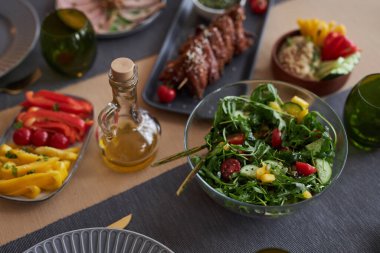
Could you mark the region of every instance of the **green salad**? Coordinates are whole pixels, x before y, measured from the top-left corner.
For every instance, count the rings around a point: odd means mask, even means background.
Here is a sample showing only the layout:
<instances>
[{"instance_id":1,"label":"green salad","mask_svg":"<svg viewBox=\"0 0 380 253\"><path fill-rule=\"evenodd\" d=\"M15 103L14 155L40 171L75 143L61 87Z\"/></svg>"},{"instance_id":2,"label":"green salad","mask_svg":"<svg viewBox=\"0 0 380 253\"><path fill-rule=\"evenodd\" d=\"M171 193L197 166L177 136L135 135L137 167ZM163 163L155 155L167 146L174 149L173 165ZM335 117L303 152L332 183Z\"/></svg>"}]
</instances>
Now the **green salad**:
<instances>
[{"instance_id":1,"label":"green salad","mask_svg":"<svg viewBox=\"0 0 380 253\"><path fill-rule=\"evenodd\" d=\"M214 189L227 196L243 202L266 206L281 205L298 202L307 199L320 192L331 182L332 164L335 153L335 144L336 136L331 139L330 132L336 135L333 127L322 115L315 111L309 111L309 104L302 98L295 96L289 102L283 102L272 84L261 84L252 92L251 96L227 96L220 100L218 106L210 132L205 136L208 152L204 157L194 156L192 161L200 166L199 175Z\"/></svg>"}]
</instances>

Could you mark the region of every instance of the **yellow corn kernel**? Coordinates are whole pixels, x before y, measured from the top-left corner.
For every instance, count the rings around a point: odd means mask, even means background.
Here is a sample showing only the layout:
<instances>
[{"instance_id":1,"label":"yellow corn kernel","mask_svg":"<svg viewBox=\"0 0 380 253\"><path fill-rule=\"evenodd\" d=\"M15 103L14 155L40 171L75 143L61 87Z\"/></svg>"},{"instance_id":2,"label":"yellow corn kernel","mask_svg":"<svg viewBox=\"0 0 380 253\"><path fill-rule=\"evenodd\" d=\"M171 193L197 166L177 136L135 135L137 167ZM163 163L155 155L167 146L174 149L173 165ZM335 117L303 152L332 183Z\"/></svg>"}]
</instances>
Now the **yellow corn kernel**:
<instances>
[{"instance_id":1,"label":"yellow corn kernel","mask_svg":"<svg viewBox=\"0 0 380 253\"><path fill-rule=\"evenodd\" d=\"M259 179L261 178L261 176L267 173L267 169L265 164L264 166L263 166L260 168L256 170L256 178Z\"/></svg>"},{"instance_id":2,"label":"yellow corn kernel","mask_svg":"<svg viewBox=\"0 0 380 253\"><path fill-rule=\"evenodd\" d=\"M272 183L276 179L274 174L266 173L268 174L265 174L261 175L260 180L264 183Z\"/></svg>"},{"instance_id":3,"label":"yellow corn kernel","mask_svg":"<svg viewBox=\"0 0 380 253\"><path fill-rule=\"evenodd\" d=\"M295 97L292 97L291 102L292 102L299 105L304 109L307 109L309 107L309 103L303 99L297 96L293 96Z\"/></svg>"},{"instance_id":4,"label":"yellow corn kernel","mask_svg":"<svg viewBox=\"0 0 380 253\"><path fill-rule=\"evenodd\" d=\"M230 148L229 144L225 144L223 147L224 150L226 151L230 150Z\"/></svg>"},{"instance_id":5,"label":"yellow corn kernel","mask_svg":"<svg viewBox=\"0 0 380 253\"><path fill-rule=\"evenodd\" d=\"M282 112L282 110L279 104L277 103L279 102L272 101L270 102L269 103L269 107L270 107L274 110L280 112Z\"/></svg>"},{"instance_id":6,"label":"yellow corn kernel","mask_svg":"<svg viewBox=\"0 0 380 253\"><path fill-rule=\"evenodd\" d=\"M303 192L302 195L305 199L308 199L312 197L312 194L307 190Z\"/></svg>"}]
</instances>

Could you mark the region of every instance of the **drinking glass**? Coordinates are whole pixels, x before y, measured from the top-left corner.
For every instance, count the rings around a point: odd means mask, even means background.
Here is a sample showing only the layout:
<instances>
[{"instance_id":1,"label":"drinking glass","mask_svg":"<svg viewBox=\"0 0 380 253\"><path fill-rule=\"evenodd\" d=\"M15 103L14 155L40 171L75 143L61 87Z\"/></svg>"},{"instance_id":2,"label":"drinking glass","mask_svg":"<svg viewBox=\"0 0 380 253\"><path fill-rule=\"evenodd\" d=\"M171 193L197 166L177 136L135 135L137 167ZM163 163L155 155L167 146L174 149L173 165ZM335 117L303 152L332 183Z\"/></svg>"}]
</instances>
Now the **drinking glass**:
<instances>
[{"instance_id":1,"label":"drinking glass","mask_svg":"<svg viewBox=\"0 0 380 253\"><path fill-rule=\"evenodd\" d=\"M49 65L57 71L63 74L74 77L81 77L90 69L94 61L96 54L96 39L94 30L90 22L83 13L75 9L57 9L46 17L42 24L40 41L43 55Z\"/></svg>"},{"instance_id":2,"label":"drinking glass","mask_svg":"<svg viewBox=\"0 0 380 253\"><path fill-rule=\"evenodd\" d=\"M348 136L353 145L361 149L368 150L380 147L380 74L372 74L363 78L351 91L346 100L344 111L344 122Z\"/></svg>"}]
</instances>

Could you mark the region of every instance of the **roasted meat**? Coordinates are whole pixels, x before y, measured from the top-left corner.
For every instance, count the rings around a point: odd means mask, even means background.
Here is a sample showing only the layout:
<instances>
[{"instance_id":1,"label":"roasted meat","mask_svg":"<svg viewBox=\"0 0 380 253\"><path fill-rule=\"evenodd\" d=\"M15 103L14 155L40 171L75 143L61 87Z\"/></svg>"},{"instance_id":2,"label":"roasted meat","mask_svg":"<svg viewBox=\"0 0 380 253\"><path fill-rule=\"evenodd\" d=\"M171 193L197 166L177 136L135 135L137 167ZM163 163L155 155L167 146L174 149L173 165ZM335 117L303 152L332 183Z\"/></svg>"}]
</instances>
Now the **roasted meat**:
<instances>
[{"instance_id":1,"label":"roasted meat","mask_svg":"<svg viewBox=\"0 0 380 253\"><path fill-rule=\"evenodd\" d=\"M190 91L199 98L201 98L207 85L219 79L226 64L229 63L235 54L240 54L249 48L253 42L246 34L244 30L243 23L245 17L243 9L238 5L229 10L227 13L216 18L208 27L202 26L197 27L196 32L193 36L189 37L179 49L179 55L177 59L168 62L159 79L164 82L176 86L185 82Z\"/></svg>"}]
</instances>

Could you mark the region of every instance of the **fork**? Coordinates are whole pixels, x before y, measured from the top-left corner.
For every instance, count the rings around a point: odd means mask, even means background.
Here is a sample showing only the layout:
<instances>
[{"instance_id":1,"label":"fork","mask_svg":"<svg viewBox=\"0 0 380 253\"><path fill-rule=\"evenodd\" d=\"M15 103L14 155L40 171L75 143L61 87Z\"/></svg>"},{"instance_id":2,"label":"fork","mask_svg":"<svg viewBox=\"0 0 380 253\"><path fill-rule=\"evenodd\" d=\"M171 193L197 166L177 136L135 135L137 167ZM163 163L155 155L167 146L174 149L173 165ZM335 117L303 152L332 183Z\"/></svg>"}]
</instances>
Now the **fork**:
<instances>
[{"instance_id":1,"label":"fork","mask_svg":"<svg viewBox=\"0 0 380 253\"><path fill-rule=\"evenodd\" d=\"M116 229L124 229L130 222L132 218L132 214L130 214L126 216L113 223L108 226L107 227L107 228Z\"/></svg>"}]
</instances>

